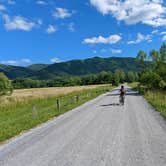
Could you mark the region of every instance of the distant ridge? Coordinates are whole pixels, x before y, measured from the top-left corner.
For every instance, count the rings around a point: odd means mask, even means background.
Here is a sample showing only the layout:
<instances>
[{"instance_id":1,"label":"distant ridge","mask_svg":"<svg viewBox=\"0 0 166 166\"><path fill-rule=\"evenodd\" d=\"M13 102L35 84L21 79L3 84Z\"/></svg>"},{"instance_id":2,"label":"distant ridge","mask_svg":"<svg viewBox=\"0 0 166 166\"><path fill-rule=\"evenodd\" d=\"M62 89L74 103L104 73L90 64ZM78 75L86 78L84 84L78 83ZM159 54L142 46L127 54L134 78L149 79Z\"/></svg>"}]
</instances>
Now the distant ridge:
<instances>
[{"instance_id":1,"label":"distant ridge","mask_svg":"<svg viewBox=\"0 0 166 166\"><path fill-rule=\"evenodd\" d=\"M73 60L65 62L50 64L51 65L41 64L36 64L26 67L3 65L0 64L0 72L2 72L6 75L11 79L14 79L18 77L29 77L35 79L43 80L52 79L58 76L72 75L73 76L81 76L90 74L94 74L103 71L109 71L113 72L118 69L120 69L124 71L133 71L137 72L142 70L142 67L135 58L127 57L128 58L116 57L105 58L97 57L93 57L95 58L91 58L83 60Z\"/></svg>"},{"instance_id":2,"label":"distant ridge","mask_svg":"<svg viewBox=\"0 0 166 166\"><path fill-rule=\"evenodd\" d=\"M33 64L27 67L27 68L33 71L38 71L43 69L47 67L49 65L47 64Z\"/></svg>"}]
</instances>

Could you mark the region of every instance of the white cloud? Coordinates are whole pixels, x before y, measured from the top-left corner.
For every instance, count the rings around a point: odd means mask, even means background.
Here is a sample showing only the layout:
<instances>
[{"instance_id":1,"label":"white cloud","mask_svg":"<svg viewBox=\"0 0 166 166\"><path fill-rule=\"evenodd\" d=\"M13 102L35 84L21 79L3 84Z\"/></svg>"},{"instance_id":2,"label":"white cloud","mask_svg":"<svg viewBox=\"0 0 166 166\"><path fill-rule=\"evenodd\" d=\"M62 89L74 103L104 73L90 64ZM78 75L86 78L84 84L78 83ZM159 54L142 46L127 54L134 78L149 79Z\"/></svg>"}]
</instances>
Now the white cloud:
<instances>
[{"instance_id":1,"label":"white cloud","mask_svg":"<svg viewBox=\"0 0 166 166\"><path fill-rule=\"evenodd\" d=\"M57 9L53 12L53 16L56 18L65 19L63 18L71 17L72 13L72 11L71 13L68 9L62 8L55 8Z\"/></svg>"},{"instance_id":2,"label":"white cloud","mask_svg":"<svg viewBox=\"0 0 166 166\"><path fill-rule=\"evenodd\" d=\"M117 54L122 53L122 50L118 49L107 48L109 49L101 49L100 52L103 53L110 52L114 54Z\"/></svg>"},{"instance_id":3,"label":"white cloud","mask_svg":"<svg viewBox=\"0 0 166 166\"><path fill-rule=\"evenodd\" d=\"M156 34L160 31L159 30L155 30L150 33L152 34Z\"/></svg>"},{"instance_id":4,"label":"white cloud","mask_svg":"<svg viewBox=\"0 0 166 166\"><path fill-rule=\"evenodd\" d=\"M31 60L29 59L21 59L17 60L10 60L4 61L0 61L1 64L12 65L16 66L17 65L21 65L19 64L23 65L21 64L27 64L31 63Z\"/></svg>"},{"instance_id":5,"label":"white cloud","mask_svg":"<svg viewBox=\"0 0 166 166\"><path fill-rule=\"evenodd\" d=\"M36 23L33 22L28 20L29 19L24 18L20 16L18 16L10 17L10 16L5 14L4 16L3 14L3 18L5 22L5 28L8 30L14 30L18 29L19 30L30 31L32 28L36 26Z\"/></svg>"},{"instance_id":6,"label":"white cloud","mask_svg":"<svg viewBox=\"0 0 166 166\"><path fill-rule=\"evenodd\" d=\"M151 36L152 35L144 35L140 33L137 34L137 39L136 40L128 41L127 44L137 44L142 42L145 41L151 42L152 41Z\"/></svg>"},{"instance_id":7,"label":"white cloud","mask_svg":"<svg viewBox=\"0 0 166 166\"><path fill-rule=\"evenodd\" d=\"M134 24L141 23L150 25L155 27L162 26L166 26L166 8L163 4L163 0L125 0L121 1L117 0L90 0L90 3L97 8L97 10L103 14L104 15L110 14L119 21L123 21L127 24Z\"/></svg>"},{"instance_id":8,"label":"white cloud","mask_svg":"<svg viewBox=\"0 0 166 166\"><path fill-rule=\"evenodd\" d=\"M21 59L20 62L23 63L31 63L31 60L29 59Z\"/></svg>"},{"instance_id":9,"label":"white cloud","mask_svg":"<svg viewBox=\"0 0 166 166\"><path fill-rule=\"evenodd\" d=\"M41 5L47 5L47 2L46 2L42 0L37 0L36 3L36 4Z\"/></svg>"},{"instance_id":10,"label":"white cloud","mask_svg":"<svg viewBox=\"0 0 166 166\"><path fill-rule=\"evenodd\" d=\"M166 35L166 32L162 32L159 34L163 35Z\"/></svg>"},{"instance_id":11,"label":"white cloud","mask_svg":"<svg viewBox=\"0 0 166 166\"><path fill-rule=\"evenodd\" d=\"M0 11L2 11L6 10L6 7L4 5L0 5Z\"/></svg>"},{"instance_id":12,"label":"white cloud","mask_svg":"<svg viewBox=\"0 0 166 166\"><path fill-rule=\"evenodd\" d=\"M49 34L53 33L57 31L57 27L52 25L49 25L47 29L46 30L47 33Z\"/></svg>"},{"instance_id":13,"label":"white cloud","mask_svg":"<svg viewBox=\"0 0 166 166\"><path fill-rule=\"evenodd\" d=\"M114 44L120 41L121 40L121 36L117 35L111 35L108 37L102 37L104 36L95 37L84 39L83 43L86 44Z\"/></svg>"},{"instance_id":14,"label":"white cloud","mask_svg":"<svg viewBox=\"0 0 166 166\"><path fill-rule=\"evenodd\" d=\"M166 35L164 35L162 39L162 41L166 41Z\"/></svg>"},{"instance_id":15,"label":"white cloud","mask_svg":"<svg viewBox=\"0 0 166 166\"><path fill-rule=\"evenodd\" d=\"M17 61L13 60L9 60L7 61L0 61L1 64L12 65L17 65Z\"/></svg>"},{"instance_id":16,"label":"white cloud","mask_svg":"<svg viewBox=\"0 0 166 166\"><path fill-rule=\"evenodd\" d=\"M117 54L122 53L122 50L118 49L112 49L110 50L113 54Z\"/></svg>"},{"instance_id":17,"label":"white cloud","mask_svg":"<svg viewBox=\"0 0 166 166\"><path fill-rule=\"evenodd\" d=\"M75 24L73 22L68 24L68 29L70 32L74 32L75 30L75 26L74 28Z\"/></svg>"},{"instance_id":18,"label":"white cloud","mask_svg":"<svg viewBox=\"0 0 166 166\"><path fill-rule=\"evenodd\" d=\"M61 61L59 58L55 57L49 60L53 63L60 63Z\"/></svg>"}]
</instances>

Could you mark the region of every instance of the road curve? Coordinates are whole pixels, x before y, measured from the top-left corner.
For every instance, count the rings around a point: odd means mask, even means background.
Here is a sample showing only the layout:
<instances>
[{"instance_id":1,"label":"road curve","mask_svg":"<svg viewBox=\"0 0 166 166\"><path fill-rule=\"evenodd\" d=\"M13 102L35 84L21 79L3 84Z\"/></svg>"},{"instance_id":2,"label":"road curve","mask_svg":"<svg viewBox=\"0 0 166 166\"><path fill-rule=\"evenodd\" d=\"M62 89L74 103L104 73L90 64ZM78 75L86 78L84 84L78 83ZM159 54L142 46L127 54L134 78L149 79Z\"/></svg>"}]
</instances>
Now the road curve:
<instances>
[{"instance_id":1,"label":"road curve","mask_svg":"<svg viewBox=\"0 0 166 166\"><path fill-rule=\"evenodd\" d=\"M166 123L158 113L145 101L143 97L138 94L129 87L126 87L128 90L124 106L119 106L118 103L118 89L115 89L108 93L100 96L97 98L57 118L30 131L23 135L12 140L8 143L0 146L0 166L166 166Z\"/></svg>"}]
</instances>

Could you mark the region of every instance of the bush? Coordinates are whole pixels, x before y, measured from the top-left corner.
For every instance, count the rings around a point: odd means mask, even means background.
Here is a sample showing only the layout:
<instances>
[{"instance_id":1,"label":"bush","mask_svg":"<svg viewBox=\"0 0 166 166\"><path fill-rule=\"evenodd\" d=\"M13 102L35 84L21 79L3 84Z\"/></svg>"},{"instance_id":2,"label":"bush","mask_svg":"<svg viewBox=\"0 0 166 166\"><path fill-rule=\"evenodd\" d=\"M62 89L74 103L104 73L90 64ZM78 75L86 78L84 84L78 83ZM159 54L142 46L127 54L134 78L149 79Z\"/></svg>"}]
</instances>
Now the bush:
<instances>
[{"instance_id":1,"label":"bush","mask_svg":"<svg viewBox=\"0 0 166 166\"><path fill-rule=\"evenodd\" d=\"M163 80L162 79L159 83L159 87L162 89L166 90L166 82Z\"/></svg>"},{"instance_id":2,"label":"bush","mask_svg":"<svg viewBox=\"0 0 166 166\"><path fill-rule=\"evenodd\" d=\"M13 86L12 88L11 81L2 73L0 73L0 96L6 95L10 95L13 91Z\"/></svg>"},{"instance_id":3,"label":"bush","mask_svg":"<svg viewBox=\"0 0 166 166\"><path fill-rule=\"evenodd\" d=\"M146 72L141 75L140 82L141 84L146 86L151 89L159 88L159 84L161 80L161 77L156 73L149 71L151 72Z\"/></svg>"}]
</instances>

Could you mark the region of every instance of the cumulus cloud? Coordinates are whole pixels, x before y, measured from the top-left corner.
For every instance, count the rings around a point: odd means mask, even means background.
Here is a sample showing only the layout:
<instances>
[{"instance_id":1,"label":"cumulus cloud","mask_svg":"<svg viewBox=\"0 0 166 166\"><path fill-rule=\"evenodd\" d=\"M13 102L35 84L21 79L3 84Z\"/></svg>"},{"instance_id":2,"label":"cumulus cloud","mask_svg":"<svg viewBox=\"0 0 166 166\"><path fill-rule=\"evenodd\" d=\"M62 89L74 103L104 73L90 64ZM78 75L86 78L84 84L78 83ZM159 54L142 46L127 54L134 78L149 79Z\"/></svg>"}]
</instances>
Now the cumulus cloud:
<instances>
[{"instance_id":1,"label":"cumulus cloud","mask_svg":"<svg viewBox=\"0 0 166 166\"><path fill-rule=\"evenodd\" d=\"M52 15L56 18L65 19L63 18L71 17L72 13L72 11L71 13L68 9L62 8L56 8L56 9L53 13Z\"/></svg>"},{"instance_id":2,"label":"cumulus cloud","mask_svg":"<svg viewBox=\"0 0 166 166\"><path fill-rule=\"evenodd\" d=\"M93 6L97 8L97 10L103 14L104 15L110 14L119 21L123 21L127 24L134 24L141 23L149 25L156 27L161 26L166 26L166 8L162 0L125 0L121 1L117 0L90 0L90 2Z\"/></svg>"},{"instance_id":3,"label":"cumulus cloud","mask_svg":"<svg viewBox=\"0 0 166 166\"><path fill-rule=\"evenodd\" d=\"M4 5L0 5L0 11L2 11L6 10L6 7Z\"/></svg>"},{"instance_id":4,"label":"cumulus cloud","mask_svg":"<svg viewBox=\"0 0 166 166\"><path fill-rule=\"evenodd\" d=\"M103 36L88 38L84 39L83 43L86 44L114 44L120 41L121 40L121 36L114 34L116 35L111 35L108 37L103 37Z\"/></svg>"},{"instance_id":5,"label":"cumulus cloud","mask_svg":"<svg viewBox=\"0 0 166 166\"><path fill-rule=\"evenodd\" d=\"M137 39L135 40L128 41L127 44L136 44L140 43L144 41L151 42L152 41L151 37L153 36L149 35L144 35L140 33L137 34Z\"/></svg>"},{"instance_id":6,"label":"cumulus cloud","mask_svg":"<svg viewBox=\"0 0 166 166\"><path fill-rule=\"evenodd\" d=\"M1 64L12 65L17 66L15 65L20 65L27 64L31 63L31 60L29 59L20 59L18 60L10 60L4 61L0 61Z\"/></svg>"},{"instance_id":7,"label":"cumulus cloud","mask_svg":"<svg viewBox=\"0 0 166 166\"><path fill-rule=\"evenodd\" d=\"M24 18L20 16L18 16L10 17L10 16L5 14L4 16L3 14L3 18L5 22L5 28L8 30L18 30L16 29L20 30L29 31L34 27L36 26L36 23L33 22L28 20L29 19Z\"/></svg>"},{"instance_id":8,"label":"cumulus cloud","mask_svg":"<svg viewBox=\"0 0 166 166\"><path fill-rule=\"evenodd\" d=\"M61 61L59 58L55 57L49 60L53 63L60 63Z\"/></svg>"},{"instance_id":9,"label":"cumulus cloud","mask_svg":"<svg viewBox=\"0 0 166 166\"><path fill-rule=\"evenodd\" d=\"M49 25L47 29L46 28L46 32L49 34L54 33L57 31L57 27L52 25Z\"/></svg>"}]
</instances>

